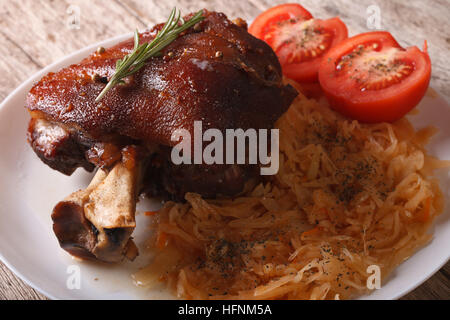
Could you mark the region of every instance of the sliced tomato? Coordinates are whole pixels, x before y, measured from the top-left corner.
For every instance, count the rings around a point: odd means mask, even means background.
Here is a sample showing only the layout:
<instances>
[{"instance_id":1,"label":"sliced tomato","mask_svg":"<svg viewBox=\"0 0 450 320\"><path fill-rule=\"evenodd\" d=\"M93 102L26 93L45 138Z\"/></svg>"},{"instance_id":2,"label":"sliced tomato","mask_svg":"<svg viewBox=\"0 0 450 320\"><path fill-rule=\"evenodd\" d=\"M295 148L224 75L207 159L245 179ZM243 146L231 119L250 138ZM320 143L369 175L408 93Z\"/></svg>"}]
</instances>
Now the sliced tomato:
<instances>
[{"instance_id":1,"label":"sliced tomato","mask_svg":"<svg viewBox=\"0 0 450 320\"><path fill-rule=\"evenodd\" d=\"M402 117L419 103L428 88L431 75L431 62L427 51L426 42L423 51L414 46L406 49L402 48L389 32L368 32L345 40L328 52L324 57L319 68L319 82L332 107L346 116L365 122L392 122Z\"/></svg>"},{"instance_id":2,"label":"sliced tomato","mask_svg":"<svg viewBox=\"0 0 450 320\"><path fill-rule=\"evenodd\" d=\"M315 19L299 23L292 23L274 32L273 38L266 39L278 56L283 69L283 73L288 77L299 82L317 82L318 78L318 70L322 57L332 48L344 40L348 37L348 32L345 25L338 17L326 20ZM292 30L287 29L292 27Z\"/></svg>"},{"instance_id":3,"label":"sliced tomato","mask_svg":"<svg viewBox=\"0 0 450 320\"><path fill-rule=\"evenodd\" d=\"M310 12L298 4L283 4L271 8L259 15L254 21L249 28L248 32L258 38L264 40L265 35L275 26L279 23L285 21L292 19L297 19L305 21L313 18Z\"/></svg>"},{"instance_id":4,"label":"sliced tomato","mask_svg":"<svg viewBox=\"0 0 450 320\"><path fill-rule=\"evenodd\" d=\"M298 83L299 86L295 88L308 98L312 98L318 100L322 97L323 97L323 92L318 82L314 82L308 83L309 82L305 82L301 83Z\"/></svg>"},{"instance_id":5,"label":"sliced tomato","mask_svg":"<svg viewBox=\"0 0 450 320\"><path fill-rule=\"evenodd\" d=\"M334 18L326 20L313 19L310 13L298 4L287 4L272 8L260 15L250 27L249 32L268 43L277 55L283 70L285 76L298 82L317 82L318 76L318 70L321 58L328 50L348 37L348 32L344 23L338 18Z\"/></svg>"}]
</instances>

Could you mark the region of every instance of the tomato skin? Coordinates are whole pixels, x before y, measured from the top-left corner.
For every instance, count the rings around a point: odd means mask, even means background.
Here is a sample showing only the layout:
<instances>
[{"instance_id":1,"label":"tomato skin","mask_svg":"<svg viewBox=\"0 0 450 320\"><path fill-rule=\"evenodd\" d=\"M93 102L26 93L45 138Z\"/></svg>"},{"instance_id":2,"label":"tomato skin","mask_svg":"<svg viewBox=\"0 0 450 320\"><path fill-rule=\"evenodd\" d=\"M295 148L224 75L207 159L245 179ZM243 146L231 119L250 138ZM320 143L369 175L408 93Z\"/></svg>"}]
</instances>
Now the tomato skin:
<instances>
[{"instance_id":1,"label":"tomato skin","mask_svg":"<svg viewBox=\"0 0 450 320\"><path fill-rule=\"evenodd\" d=\"M305 21L313 18L310 12L300 5L293 3L283 4L271 8L267 10L258 16L251 25L248 30L248 32L257 38L263 39L271 25L281 21L296 17L302 17Z\"/></svg>"},{"instance_id":2,"label":"tomato skin","mask_svg":"<svg viewBox=\"0 0 450 320\"><path fill-rule=\"evenodd\" d=\"M283 4L272 8L266 11L257 17L248 30L251 34L260 39L265 41L273 48L279 59L285 76L298 82L305 83L311 83L318 82L318 70L321 59L326 51L348 37L348 31L346 26L338 17L326 20L313 19L313 16L304 8L298 4ZM294 52L301 52L301 49L293 49L291 45L279 48L271 42L271 30L276 29L279 31L283 30L278 24L292 19L295 19L301 22L308 21L313 21L314 29L323 30L332 38L324 50L319 50L315 46L314 58L309 57L304 60L303 58L298 62L289 61L289 56ZM274 39L280 39L278 35Z\"/></svg>"},{"instance_id":3,"label":"tomato skin","mask_svg":"<svg viewBox=\"0 0 450 320\"><path fill-rule=\"evenodd\" d=\"M308 98L310 99L312 98L313 99L320 100L320 98L324 95L319 83L317 82L307 83L309 82L302 82L304 83L295 82L298 83L298 87L293 87L295 88Z\"/></svg>"},{"instance_id":4,"label":"tomato skin","mask_svg":"<svg viewBox=\"0 0 450 320\"><path fill-rule=\"evenodd\" d=\"M366 123L392 122L401 118L418 104L425 94L431 78L431 62L426 49L422 52L416 46L403 49L393 37L387 32L369 32L347 39L329 51L324 57L319 68L319 82L332 108L346 116ZM354 81L349 80L350 74L337 71L336 66L341 58L350 52L360 44L375 42L380 46L380 51L384 48L399 48L398 58L409 62L414 68L413 72L399 82L378 90L369 90L363 91L355 85Z\"/></svg>"},{"instance_id":5,"label":"tomato skin","mask_svg":"<svg viewBox=\"0 0 450 320\"><path fill-rule=\"evenodd\" d=\"M309 83L318 82L318 72L321 61L326 52L324 54L312 60L299 63L286 64L282 64L283 74L287 77L301 83ZM316 20L317 24L321 27L328 31L330 31L333 35L331 44L330 49L338 44L344 40L348 38L348 31L346 26L339 17L335 17L327 20Z\"/></svg>"}]
</instances>

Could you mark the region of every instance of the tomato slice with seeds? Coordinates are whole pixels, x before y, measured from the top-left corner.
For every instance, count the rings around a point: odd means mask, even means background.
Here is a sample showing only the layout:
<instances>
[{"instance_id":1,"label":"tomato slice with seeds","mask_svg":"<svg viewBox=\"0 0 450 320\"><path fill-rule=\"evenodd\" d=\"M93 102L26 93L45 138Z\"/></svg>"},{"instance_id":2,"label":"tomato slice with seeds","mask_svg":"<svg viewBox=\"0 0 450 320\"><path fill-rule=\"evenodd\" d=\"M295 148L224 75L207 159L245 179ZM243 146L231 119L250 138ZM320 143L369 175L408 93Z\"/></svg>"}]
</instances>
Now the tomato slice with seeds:
<instances>
[{"instance_id":1,"label":"tomato slice with seeds","mask_svg":"<svg viewBox=\"0 0 450 320\"><path fill-rule=\"evenodd\" d=\"M250 27L249 32L255 36L263 40L269 44L277 55L283 70L285 76L298 82L317 82L318 76L318 70L322 56L331 48L347 38L348 34L345 24L338 18L334 18L326 20L314 19L308 11L298 4L286 4L272 8L260 15Z\"/></svg>"},{"instance_id":2,"label":"tomato slice with seeds","mask_svg":"<svg viewBox=\"0 0 450 320\"><path fill-rule=\"evenodd\" d=\"M256 18L249 28L248 31L249 33L258 38L264 40L265 35L269 32L271 28L279 23L292 19L296 19L305 21L313 18L310 12L298 4L283 4L271 8L267 10Z\"/></svg>"},{"instance_id":3,"label":"tomato slice with seeds","mask_svg":"<svg viewBox=\"0 0 450 320\"><path fill-rule=\"evenodd\" d=\"M431 75L431 63L425 43L424 52L414 46L406 49L402 48L389 32L369 32L347 39L329 51L324 57L319 68L319 82L332 107L343 114L354 119L365 122L392 122L402 117L419 103L428 88Z\"/></svg>"},{"instance_id":4,"label":"tomato slice with seeds","mask_svg":"<svg viewBox=\"0 0 450 320\"><path fill-rule=\"evenodd\" d=\"M318 78L318 70L322 58L327 51L347 38L348 34L346 26L338 17L326 20L314 19L302 22L289 22L284 25L281 25L265 38L266 42L273 48L279 59L285 76L299 82L317 82Z\"/></svg>"}]
</instances>

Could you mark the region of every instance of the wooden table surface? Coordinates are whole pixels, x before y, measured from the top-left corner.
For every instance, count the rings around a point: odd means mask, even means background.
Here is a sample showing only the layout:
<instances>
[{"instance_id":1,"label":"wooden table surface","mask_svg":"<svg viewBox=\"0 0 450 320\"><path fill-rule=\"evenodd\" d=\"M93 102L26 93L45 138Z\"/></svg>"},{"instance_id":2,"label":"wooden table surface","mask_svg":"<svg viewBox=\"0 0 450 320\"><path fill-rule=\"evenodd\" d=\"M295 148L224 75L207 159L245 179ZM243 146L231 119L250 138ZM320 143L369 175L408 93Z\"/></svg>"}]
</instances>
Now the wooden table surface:
<instances>
[{"instance_id":1,"label":"wooden table surface","mask_svg":"<svg viewBox=\"0 0 450 320\"><path fill-rule=\"evenodd\" d=\"M4 99L13 89L41 68L79 49L98 41L132 31L137 27L143 29L156 23L165 21L174 4L185 13L203 8L224 12L231 18L239 17L250 20L267 8L288 0L271 1L267 0L130 0L0 0L0 75L0 102ZM372 5L376 5L380 12L380 22L381 28L389 31L405 46L413 45L422 46L424 39L428 40L429 50L433 65L432 86L446 96L450 98L450 88L448 84L450 76L450 65L447 60L450 49L450 33L449 28L450 0L423 1L419 0L302 0L301 2L316 17L327 18L339 15L349 28L350 35L368 31L374 25L367 22L368 16L374 13ZM436 274L421 286L406 296L405 299L450 299L450 262ZM0 262L0 299L47 299L43 295L26 285Z\"/></svg>"}]
</instances>

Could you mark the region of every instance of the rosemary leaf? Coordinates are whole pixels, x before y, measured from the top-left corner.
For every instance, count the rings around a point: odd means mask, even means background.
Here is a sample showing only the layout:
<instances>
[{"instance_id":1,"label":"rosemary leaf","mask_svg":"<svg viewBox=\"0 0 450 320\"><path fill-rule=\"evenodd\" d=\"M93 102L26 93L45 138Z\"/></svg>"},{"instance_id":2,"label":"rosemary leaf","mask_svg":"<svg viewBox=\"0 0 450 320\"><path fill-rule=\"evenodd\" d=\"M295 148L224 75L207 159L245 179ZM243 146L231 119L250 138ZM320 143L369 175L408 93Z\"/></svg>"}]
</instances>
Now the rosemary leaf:
<instances>
[{"instance_id":1,"label":"rosemary leaf","mask_svg":"<svg viewBox=\"0 0 450 320\"><path fill-rule=\"evenodd\" d=\"M171 43L176 40L179 34L193 26L204 19L203 11L198 11L189 21L184 21L181 17L180 11L174 8L164 26L150 43L139 44L139 34L137 30L135 31L134 38L134 50L123 58L116 61L116 70L105 87L97 97L96 102L100 101L108 91L116 85L123 83L123 79L135 73L143 67L148 59L160 55L162 50Z\"/></svg>"}]
</instances>

